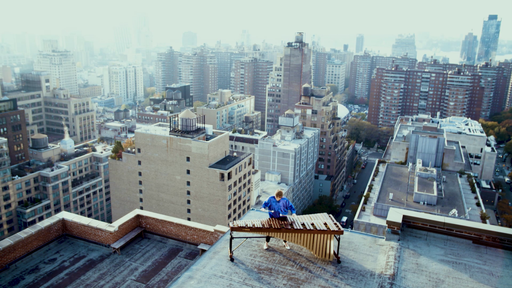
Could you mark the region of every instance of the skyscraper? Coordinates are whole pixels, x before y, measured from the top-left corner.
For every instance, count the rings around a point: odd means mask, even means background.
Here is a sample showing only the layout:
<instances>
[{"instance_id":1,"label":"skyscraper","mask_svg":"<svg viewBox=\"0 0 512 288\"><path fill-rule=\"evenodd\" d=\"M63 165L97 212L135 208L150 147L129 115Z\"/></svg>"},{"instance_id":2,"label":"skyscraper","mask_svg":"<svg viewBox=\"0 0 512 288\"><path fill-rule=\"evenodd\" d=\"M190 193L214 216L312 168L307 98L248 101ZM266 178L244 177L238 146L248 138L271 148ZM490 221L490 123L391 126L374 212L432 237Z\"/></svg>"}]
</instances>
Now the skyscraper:
<instances>
[{"instance_id":1,"label":"skyscraper","mask_svg":"<svg viewBox=\"0 0 512 288\"><path fill-rule=\"evenodd\" d=\"M262 119L261 127L265 127L266 111L266 88L269 82L269 75L272 70L273 63L270 61L252 57L250 58L245 58L241 60L234 61L232 70L231 89L235 94L243 94L255 96L255 111L261 112L261 121Z\"/></svg>"},{"instance_id":2,"label":"skyscraper","mask_svg":"<svg viewBox=\"0 0 512 288\"><path fill-rule=\"evenodd\" d=\"M127 65L129 66L115 65L109 67L109 72L110 92L116 95L121 97L124 103L134 103L137 101L144 101L143 77L142 66Z\"/></svg>"},{"instance_id":3,"label":"skyscraper","mask_svg":"<svg viewBox=\"0 0 512 288\"><path fill-rule=\"evenodd\" d=\"M313 51L312 54L312 74L313 86L318 87L323 87L326 85L325 80L327 65L328 60L330 57L329 53L318 51Z\"/></svg>"},{"instance_id":4,"label":"skyscraper","mask_svg":"<svg viewBox=\"0 0 512 288\"><path fill-rule=\"evenodd\" d=\"M182 52L185 48L185 50L192 48L197 47L197 34L193 32L187 31L189 32L184 32L182 36Z\"/></svg>"},{"instance_id":5,"label":"skyscraper","mask_svg":"<svg viewBox=\"0 0 512 288\"><path fill-rule=\"evenodd\" d=\"M364 36L365 35L359 34L356 39L356 53L358 53L363 52L364 48Z\"/></svg>"},{"instance_id":6,"label":"skyscraper","mask_svg":"<svg viewBox=\"0 0 512 288\"><path fill-rule=\"evenodd\" d=\"M490 59L495 60L499 37L501 24L501 21L498 20L497 15L489 15L487 21L484 21L482 31L478 53L477 61L480 62L488 61Z\"/></svg>"},{"instance_id":7,"label":"skyscraper","mask_svg":"<svg viewBox=\"0 0 512 288\"><path fill-rule=\"evenodd\" d=\"M73 95L78 95L79 93L78 89L76 65L72 52L68 51L50 50L52 51L40 51L37 59L34 64L34 71L48 71L51 75L51 81L56 88L63 88L68 90Z\"/></svg>"},{"instance_id":8,"label":"skyscraper","mask_svg":"<svg viewBox=\"0 0 512 288\"><path fill-rule=\"evenodd\" d=\"M217 61L215 56L204 49L192 54L183 54L181 58L180 67L181 67L180 74L180 83L190 84L191 90L191 94L195 102L196 101L207 102L207 94L212 93L218 90L217 65Z\"/></svg>"},{"instance_id":9,"label":"skyscraper","mask_svg":"<svg viewBox=\"0 0 512 288\"><path fill-rule=\"evenodd\" d=\"M415 43L415 35L413 34L411 35L399 35L392 47L392 52L391 56L400 57L406 55L408 57L416 59L417 57L417 53Z\"/></svg>"},{"instance_id":10,"label":"skyscraper","mask_svg":"<svg viewBox=\"0 0 512 288\"><path fill-rule=\"evenodd\" d=\"M286 111L294 108L295 104L300 100L302 86L307 83L311 83L311 51L307 44L303 40L303 32L298 32L294 42L288 42L284 49L284 55L280 57L274 66L269 78L269 84L267 87L267 121L266 128L269 135L275 134L279 127L279 117Z\"/></svg>"},{"instance_id":11,"label":"skyscraper","mask_svg":"<svg viewBox=\"0 0 512 288\"><path fill-rule=\"evenodd\" d=\"M468 33L462 42L460 56L461 59L464 64L468 64L472 65L475 64L478 43L477 36L472 33Z\"/></svg>"},{"instance_id":12,"label":"skyscraper","mask_svg":"<svg viewBox=\"0 0 512 288\"><path fill-rule=\"evenodd\" d=\"M174 51L172 47L170 47L166 52L158 53L157 58L155 72L156 92L160 92L165 91L166 86L169 85L175 84L179 82L179 60L180 52Z\"/></svg>"}]
</instances>

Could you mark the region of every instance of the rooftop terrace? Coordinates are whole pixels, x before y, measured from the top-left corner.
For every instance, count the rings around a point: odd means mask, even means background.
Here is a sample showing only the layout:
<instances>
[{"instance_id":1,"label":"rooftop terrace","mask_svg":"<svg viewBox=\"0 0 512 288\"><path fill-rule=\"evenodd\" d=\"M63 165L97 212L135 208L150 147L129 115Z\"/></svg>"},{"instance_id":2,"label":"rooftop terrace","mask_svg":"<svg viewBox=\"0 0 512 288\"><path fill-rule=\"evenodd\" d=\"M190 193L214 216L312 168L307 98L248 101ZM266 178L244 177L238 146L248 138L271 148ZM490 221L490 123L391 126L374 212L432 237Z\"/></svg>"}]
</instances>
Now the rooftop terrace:
<instances>
[{"instance_id":1,"label":"rooftop terrace","mask_svg":"<svg viewBox=\"0 0 512 288\"><path fill-rule=\"evenodd\" d=\"M469 240L406 228L402 231L399 242L348 231L341 237L341 264L316 258L309 250L290 242L291 250L286 250L278 240L272 238L269 250L262 250L264 239L249 239L234 252L235 262L230 262L228 256L229 234L214 239L211 248L199 258L195 245L168 239L161 236L176 238L182 236L201 241L206 240L211 233L221 235L221 230L216 230L197 223L186 221L149 212L136 210L113 224L109 224L64 212L42 222L43 227L32 227L15 235L14 243L0 242L0 260L4 261L13 245L20 247L33 246L39 241L37 236L46 236L60 229L66 233L42 245L37 251L20 258L0 273L0 287L227 287L438 287L508 287L512 280L512 274L508 273L512 265L512 252L474 244ZM114 238L100 245L74 238L81 237L96 242L108 235L119 237L141 224L149 232L145 239L137 238L122 249L121 255L113 254L105 245ZM250 211L242 220L267 219L267 213L259 211ZM240 239L233 244L238 246Z\"/></svg>"}]
</instances>

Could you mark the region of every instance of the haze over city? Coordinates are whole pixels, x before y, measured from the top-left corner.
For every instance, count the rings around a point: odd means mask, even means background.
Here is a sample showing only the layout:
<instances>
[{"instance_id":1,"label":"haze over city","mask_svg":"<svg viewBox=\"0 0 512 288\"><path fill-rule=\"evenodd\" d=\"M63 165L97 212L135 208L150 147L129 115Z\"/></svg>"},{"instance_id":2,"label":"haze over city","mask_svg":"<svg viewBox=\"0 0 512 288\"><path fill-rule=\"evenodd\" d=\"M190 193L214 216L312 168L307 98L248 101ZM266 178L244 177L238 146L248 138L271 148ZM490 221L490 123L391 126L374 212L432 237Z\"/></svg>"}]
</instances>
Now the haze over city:
<instances>
[{"instance_id":1,"label":"haze over city","mask_svg":"<svg viewBox=\"0 0 512 288\"><path fill-rule=\"evenodd\" d=\"M113 44L114 34L119 27L134 29L146 19L152 34L154 46L172 46L178 49L181 45L181 34L188 30L198 34L198 44L214 45L218 41L232 45L240 41L241 30L248 30L251 35L251 41L258 44L264 41L275 45L286 41L297 31L305 32L307 42L315 35L320 38L320 44L328 48L341 48L344 43L354 47L356 34L364 34L367 48L389 54L391 45L398 34L415 34L419 42L442 39L459 41L469 32L479 35L481 31L481 22L490 14L498 14L500 19L506 15L507 8L511 5L508 1L488 1L483 5L469 1L429 1L422 4L405 1L322 1L308 2L276 1L183 1L170 3L166 1L99 1L95 0L86 2L52 1L47 2L33 1L24 2L9 1L5 8L9 11L23 11L22 21L17 13L6 13L0 20L2 27L1 36L20 33L28 33L53 38L59 37L70 33L81 33L88 41L92 41L99 47ZM512 21L502 21L502 31L512 31ZM49 15L37 23L37 30L29 19L36 19L42 15ZM499 41L512 40L511 33L502 33Z\"/></svg>"},{"instance_id":2,"label":"haze over city","mask_svg":"<svg viewBox=\"0 0 512 288\"><path fill-rule=\"evenodd\" d=\"M512 282L512 19L510 0L492 1L276 1L29 1L2 2L0 53L0 287L380 287L510 287Z\"/></svg>"}]
</instances>

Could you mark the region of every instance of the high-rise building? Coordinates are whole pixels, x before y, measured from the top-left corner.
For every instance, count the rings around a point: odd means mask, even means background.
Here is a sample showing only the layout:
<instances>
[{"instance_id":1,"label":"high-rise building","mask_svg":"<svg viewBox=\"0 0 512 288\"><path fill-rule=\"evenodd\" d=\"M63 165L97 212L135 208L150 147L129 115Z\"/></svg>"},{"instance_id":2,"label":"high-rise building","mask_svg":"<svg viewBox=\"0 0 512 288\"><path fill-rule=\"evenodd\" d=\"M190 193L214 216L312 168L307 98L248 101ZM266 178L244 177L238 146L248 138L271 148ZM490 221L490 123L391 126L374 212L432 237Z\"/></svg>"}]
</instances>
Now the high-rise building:
<instances>
[{"instance_id":1,"label":"high-rise building","mask_svg":"<svg viewBox=\"0 0 512 288\"><path fill-rule=\"evenodd\" d=\"M392 47L392 51L391 56L400 57L405 55L410 58L416 59L417 58L417 54L415 42L415 35L413 34L411 35L399 35Z\"/></svg>"},{"instance_id":2,"label":"high-rise building","mask_svg":"<svg viewBox=\"0 0 512 288\"><path fill-rule=\"evenodd\" d=\"M356 39L356 53L360 53L364 51L364 35L360 34L359 34Z\"/></svg>"},{"instance_id":3,"label":"high-rise building","mask_svg":"<svg viewBox=\"0 0 512 288\"><path fill-rule=\"evenodd\" d=\"M264 138L259 140L255 150L255 168L261 172L262 180L285 184L288 188L284 194L294 205L298 213L313 203L313 189L315 165L318 154L319 129L315 128L304 127L299 120L300 115L290 110L278 119L279 128L274 136Z\"/></svg>"},{"instance_id":4,"label":"high-rise building","mask_svg":"<svg viewBox=\"0 0 512 288\"><path fill-rule=\"evenodd\" d=\"M79 95L78 87L76 66L73 53L66 51L53 50L49 52L40 51L38 56L34 64L34 71L45 71L50 72L52 85L56 88L61 88L66 89L73 95Z\"/></svg>"},{"instance_id":5,"label":"high-rise building","mask_svg":"<svg viewBox=\"0 0 512 288\"><path fill-rule=\"evenodd\" d=\"M171 46L166 52L158 53L157 58L155 65L155 72L156 92L160 93L166 89L164 88L168 85L177 84L179 81L179 59L180 53L176 51L175 52Z\"/></svg>"},{"instance_id":6,"label":"high-rise building","mask_svg":"<svg viewBox=\"0 0 512 288\"><path fill-rule=\"evenodd\" d=\"M254 95L255 99L255 111L261 112L261 124L260 126L264 128L266 116L266 88L269 82L269 75L272 70L273 63L271 61L259 59L260 58L250 57L235 61L233 63L231 83L231 90L236 94Z\"/></svg>"},{"instance_id":7,"label":"high-rise building","mask_svg":"<svg viewBox=\"0 0 512 288\"><path fill-rule=\"evenodd\" d=\"M488 20L484 21L482 29L482 34L480 38L479 50L478 51L477 61L480 62L489 61L490 59L495 60L498 44L501 24L501 20L498 20L498 15L489 15Z\"/></svg>"},{"instance_id":8,"label":"high-rise building","mask_svg":"<svg viewBox=\"0 0 512 288\"><path fill-rule=\"evenodd\" d=\"M194 101L206 102L208 93L212 93L218 90L217 65L217 61L215 55L211 54L205 49L201 49L200 51L190 54L183 54L180 60L180 83L190 84L191 90L191 94L193 97Z\"/></svg>"},{"instance_id":9,"label":"high-rise building","mask_svg":"<svg viewBox=\"0 0 512 288\"><path fill-rule=\"evenodd\" d=\"M180 51L185 52L190 52L193 48L197 47L197 34L193 32L189 31L182 33L182 46Z\"/></svg>"},{"instance_id":10,"label":"high-rise building","mask_svg":"<svg viewBox=\"0 0 512 288\"><path fill-rule=\"evenodd\" d=\"M260 130L261 122L261 112L255 111L255 97L250 95L237 94L233 95L230 90L221 90L220 88L218 92L208 94L207 104L201 107L197 107L196 112L198 116L205 116L205 124L212 125L214 129L229 131L236 128L240 128L246 130Z\"/></svg>"},{"instance_id":11,"label":"high-rise building","mask_svg":"<svg viewBox=\"0 0 512 288\"><path fill-rule=\"evenodd\" d=\"M24 110L18 109L17 100L15 99L5 99L0 101L0 135L7 139L8 154L12 165L27 161L29 160L28 147L28 138L26 126L26 122Z\"/></svg>"},{"instance_id":12,"label":"high-rise building","mask_svg":"<svg viewBox=\"0 0 512 288\"><path fill-rule=\"evenodd\" d=\"M0 220L0 239L4 238L24 229L32 226L62 211L70 212L103 221L111 222L110 195L110 189L108 167L108 158L110 154L110 148L104 144L92 146L75 146L72 140L67 137L59 145L49 144L46 135L38 134L31 141L29 152L32 161L10 166L9 160L4 157L8 154L6 138L0 138L0 158L2 162L0 173L4 189L1 201L3 216Z\"/></svg>"},{"instance_id":13,"label":"high-rise building","mask_svg":"<svg viewBox=\"0 0 512 288\"><path fill-rule=\"evenodd\" d=\"M232 62L232 55L235 52L225 51L216 51L212 52L215 56L217 62L218 82L218 89L230 89L231 76Z\"/></svg>"},{"instance_id":14,"label":"high-rise building","mask_svg":"<svg viewBox=\"0 0 512 288\"><path fill-rule=\"evenodd\" d=\"M272 71L269 77L269 84L267 87L267 101L266 130L270 136L275 134L279 126L279 117L286 111L293 108L300 99L301 90L303 85L307 83L311 83L311 51L308 46L303 40L303 33L301 32L296 35L294 42L288 42L284 49L284 55L279 58L277 63L275 63Z\"/></svg>"},{"instance_id":15,"label":"high-rise building","mask_svg":"<svg viewBox=\"0 0 512 288\"><path fill-rule=\"evenodd\" d=\"M473 65L475 64L477 49L478 43L477 36L472 33L468 33L462 42L460 56L462 63L467 64Z\"/></svg>"},{"instance_id":16,"label":"high-rise building","mask_svg":"<svg viewBox=\"0 0 512 288\"><path fill-rule=\"evenodd\" d=\"M243 30L241 36L240 41L241 46L250 47L252 44L250 37L249 31L247 30Z\"/></svg>"},{"instance_id":17,"label":"high-rise building","mask_svg":"<svg viewBox=\"0 0 512 288\"><path fill-rule=\"evenodd\" d=\"M508 78L510 80L511 66L507 63L499 63L494 67L487 62L478 66L468 65L456 65L453 70L446 70L450 65L439 65L435 63L426 66L425 70L421 69L407 69L396 67L392 69L377 68L372 79L368 118L371 123L383 127L392 127L398 116L425 114L435 115L439 112L442 117L468 117L474 120L489 119L493 114L501 112L507 105Z\"/></svg>"},{"instance_id":18,"label":"high-rise building","mask_svg":"<svg viewBox=\"0 0 512 288\"><path fill-rule=\"evenodd\" d=\"M417 61L416 59L403 56L399 57L372 56L368 53L364 53L363 55L358 55L354 56L354 60L351 64L349 88L350 94L355 95L355 97L369 99L371 81L374 70L379 67L387 68L391 68L395 66L411 69L415 68Z\"/></svg>"},{"instance_id":19,"label":"high-rise building","mask_svg":"<svg viewBox=\"0 0 512 288\"><path fill-rule=\"evenodd\" d=\"M123 103L134 103L144 100L143 73L141 66L129 65L123 65L116 64L109 66L109 79L110 93L115 95L122 98Z\"/></svg>"},{"instance_id":20,"label":"high-rise building","mask_svg":"<svg viewBox=\"0 0 512 288\"><path fill-rule=\"evenodd\" d=\"M317 50L312 52L312 74L313 86L318 87L324 87L325 85L325 79L326 75L327 63L330 57L329 53L323 52Z\"/></svg>"},{"instance_id":21,"label":"high-rise building","mask_svg":"<svg viewBox=\"0 0 512 288\"><path fill-rule=\"evenodd\" d=\"M338 116L338 102L334 98L329 88L322 87L320 88L311 88L308 84L304 85L301 100L295 106L295 112L300 114L300 120L303 126L320 129L319 142L319 155L315 167L315 173L319 175L328 175L332 180L329 195L333 197L342 187L346 179L345 165L346 161L347 143L344 138L340 136L342 120Z\"/></svg>"},{"instance_id":22,"label":"high-rise building","mask_svg":"<svg viewBox=\"0 0 512 288\"><path fill-rule=\"evenodd\" d=\"M250 210L252 187L253 156L249 153L238 153L231 155L229 151L229 133L217 130L209 131L205 130L203 120L188 109L171 119L171 131L168 124L161 123L135 130L136 141L134 150L123 152L121 160L109 160L112 189L113 220L115 221L134 209L141 209L183 219L210 225L227 225L228 222L238 220Z\"/></svg>"},{"instance_id":23,"label":"high-rise building","mask_svg":"<svg viewBox=\"0 0 512 288\"><path fill-rule=\"evenodd\" d=\"M345 86L345 73L346 69L345 67L345 63L339 60L329 60L327 63L325 79L325 83L326 85L331 84L336 85L338 88L338 93L340 94L344 92Z\"/></svg>"}]
</instances>

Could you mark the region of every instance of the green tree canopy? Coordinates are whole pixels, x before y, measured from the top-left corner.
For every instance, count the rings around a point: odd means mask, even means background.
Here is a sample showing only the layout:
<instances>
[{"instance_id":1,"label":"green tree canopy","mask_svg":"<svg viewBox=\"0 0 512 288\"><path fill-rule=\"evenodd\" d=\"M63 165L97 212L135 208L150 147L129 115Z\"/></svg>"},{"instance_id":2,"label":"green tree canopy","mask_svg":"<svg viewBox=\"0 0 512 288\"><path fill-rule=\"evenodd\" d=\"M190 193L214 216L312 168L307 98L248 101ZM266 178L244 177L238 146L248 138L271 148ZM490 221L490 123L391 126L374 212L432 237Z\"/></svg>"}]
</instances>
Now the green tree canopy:
<instances>
[{"instance_id":1,"label":"green tree canopy","mask_svg":"<svg viewBox=\"0 0 512 288\"><path fill-rule=\"evenodd\" d=\"M331 197L324 195L318 198L318 199L314 201L314 203L305 209L302 214L326 213L334 215L337 213L338 208Z\"/></svg>"}]
</instances>

